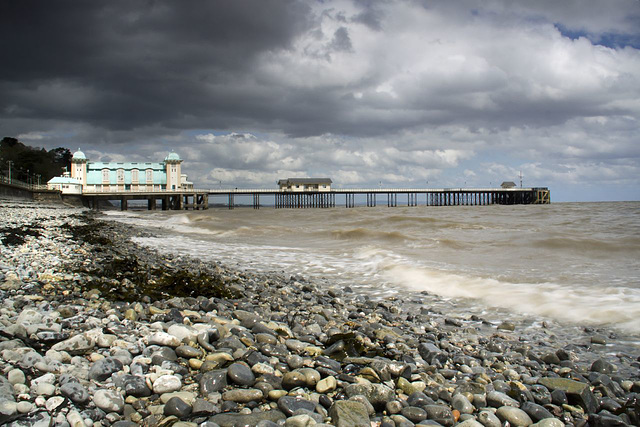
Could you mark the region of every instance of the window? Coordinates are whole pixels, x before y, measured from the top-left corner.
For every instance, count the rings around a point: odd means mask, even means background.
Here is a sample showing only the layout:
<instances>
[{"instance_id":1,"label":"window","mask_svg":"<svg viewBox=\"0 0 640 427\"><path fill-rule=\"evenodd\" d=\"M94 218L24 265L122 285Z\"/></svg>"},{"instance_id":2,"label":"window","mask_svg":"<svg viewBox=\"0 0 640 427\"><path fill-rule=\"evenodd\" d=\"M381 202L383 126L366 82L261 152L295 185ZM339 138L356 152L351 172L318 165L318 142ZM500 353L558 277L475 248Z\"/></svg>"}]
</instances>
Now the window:
<instances>
[{"instance_id":1,"label":"window","mask_svg":"<svg viewBox=\"0 0 640 427\"><path fill-rule=\"evenodd\" d=\"M149 185L153 183L153 170L151 169L147 169L146 172L146 183Z\"/></svg>"},{"instance_id":2,"label":"window","mask_svg":"<svg viewBox=\"0 0 640 427\"><path fill-rule=\"evenodd\" d=\"M132 169L131 174L132 183L137 183L139 179L139 173L138 169Z\"/></svg>"},{"instance_id":3,"label":"window","mask_svg":"<svg viewBox=\"0 0 640 427\"><path fill-rule=\"evenodd\" d=\"M102 172L102 179L103 183L108 183L109 181L109 176L110 172L109 169L103 169Z\"/></svg>"},{"instance_id":4,"label":"window","mask_svg":"<svg viewBox=\"0 0 640 427\"><path fill-rule=\"evenodd\" d=\"M124 169L118 169L117 172L117 179L118 183L123 183L124 181L125 174Z\"/></svg>"}]
</instances>

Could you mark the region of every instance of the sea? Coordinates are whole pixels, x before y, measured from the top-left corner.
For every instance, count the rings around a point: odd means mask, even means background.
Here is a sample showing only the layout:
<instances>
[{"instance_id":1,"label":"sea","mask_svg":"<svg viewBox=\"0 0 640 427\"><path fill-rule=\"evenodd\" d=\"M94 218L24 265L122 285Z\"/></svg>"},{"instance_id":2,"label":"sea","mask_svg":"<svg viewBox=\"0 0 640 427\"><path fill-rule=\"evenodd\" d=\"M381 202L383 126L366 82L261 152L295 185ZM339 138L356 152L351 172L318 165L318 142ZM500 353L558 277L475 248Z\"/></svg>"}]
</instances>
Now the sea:
<instances>
[{"instance_id":1,"label":"sea","mask_svg":"<svg viewBox=\"0 0 640 427\"><path fill-rule=\"evenodd\" d=\"M604 202L600 203L553 203L548 205L434 206L367 207L318 209L237 208L232 210L221 207L198 211L107 211L107 218L148 228L154 237L135 238L137 243L165 252L219 262L229 267L263 273L273 272L350 289L372 299L391 299L399 304L419 302L448 315L465 318L476 315L493 324L510 321L532 328L544 326L560 334L590 328L637 348L640 338L640 202Z\"/></svg>"}]
</instances>

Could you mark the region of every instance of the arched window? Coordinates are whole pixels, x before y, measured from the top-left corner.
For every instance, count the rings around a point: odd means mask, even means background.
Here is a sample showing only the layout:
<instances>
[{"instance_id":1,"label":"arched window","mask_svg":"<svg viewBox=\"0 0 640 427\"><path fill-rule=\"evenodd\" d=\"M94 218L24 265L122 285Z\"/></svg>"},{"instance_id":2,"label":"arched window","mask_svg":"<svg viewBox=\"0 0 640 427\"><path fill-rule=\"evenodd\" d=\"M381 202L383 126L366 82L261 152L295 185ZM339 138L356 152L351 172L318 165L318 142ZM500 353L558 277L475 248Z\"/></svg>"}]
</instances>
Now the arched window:
<instances>
[{"instance_id":1,"label":"arched window","mask_svg":"<svg viewBox=\"0 0 640 427\"><path fill-rule=\"evenodd\" d=\"M102 179L103 183L109 183L110 170L105 168L105 169L102 170Z\"/></svg>"}]
</instances>

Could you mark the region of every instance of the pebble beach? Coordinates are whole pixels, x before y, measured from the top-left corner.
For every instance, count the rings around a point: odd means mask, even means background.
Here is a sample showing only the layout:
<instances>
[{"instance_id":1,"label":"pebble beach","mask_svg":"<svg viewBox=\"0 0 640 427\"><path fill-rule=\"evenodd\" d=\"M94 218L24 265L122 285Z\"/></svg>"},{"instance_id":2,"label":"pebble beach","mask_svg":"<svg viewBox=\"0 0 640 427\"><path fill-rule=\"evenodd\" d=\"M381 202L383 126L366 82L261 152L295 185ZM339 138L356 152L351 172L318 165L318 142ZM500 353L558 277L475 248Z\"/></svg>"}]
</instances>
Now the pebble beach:
<instances>
[{"instance_id":1,"label":"pebble beach","mask_svg":"<svg viewBox=\"0 0 640 427\"><path fill-rule=\"evenodd\" d=\"M452 315L425 302L421 295L373 299L350 288L282 273L251 273L207 261L164 253L137 245L130 238L151 235L153 231L101 219L100 214L61 205L46 205L23 199L0 199L0 424L12 426L294 426L486 426L615 426L640 425L640 355L632 349L621 352L614 344L615 333L586 327L569 334L556 334L544 327L521 329L516 321L492 323L476 315Z\"/></svg>"}]
</instances>

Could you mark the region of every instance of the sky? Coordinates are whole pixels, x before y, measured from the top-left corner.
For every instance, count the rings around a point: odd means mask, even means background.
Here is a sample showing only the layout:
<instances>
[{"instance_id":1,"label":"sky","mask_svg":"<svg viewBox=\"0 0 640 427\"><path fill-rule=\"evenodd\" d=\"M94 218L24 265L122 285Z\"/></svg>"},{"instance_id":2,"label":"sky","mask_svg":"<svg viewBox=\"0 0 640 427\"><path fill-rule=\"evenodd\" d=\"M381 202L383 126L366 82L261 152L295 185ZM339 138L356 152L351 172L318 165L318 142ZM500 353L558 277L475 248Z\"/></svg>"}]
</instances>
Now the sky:
<instances>
[{"instance_id":1,"label":"sky","mask_svg":"<svg viewBox=\"0 0 640 427\"><path fill-rule=\"evenodd\" d=\"M340 188L404 188L491 187L510 180L525 185L550 187L553 201L640 200L640 0L438 0L331 0L155 1L151 0L65 1L3 0L0 4L0 131L34 147L80 149L93 161L161 161L173 149L184 161L182 167L197 188L274 188L278 179L290 177L328 177Z\"/></svg>"}]
</instances>

